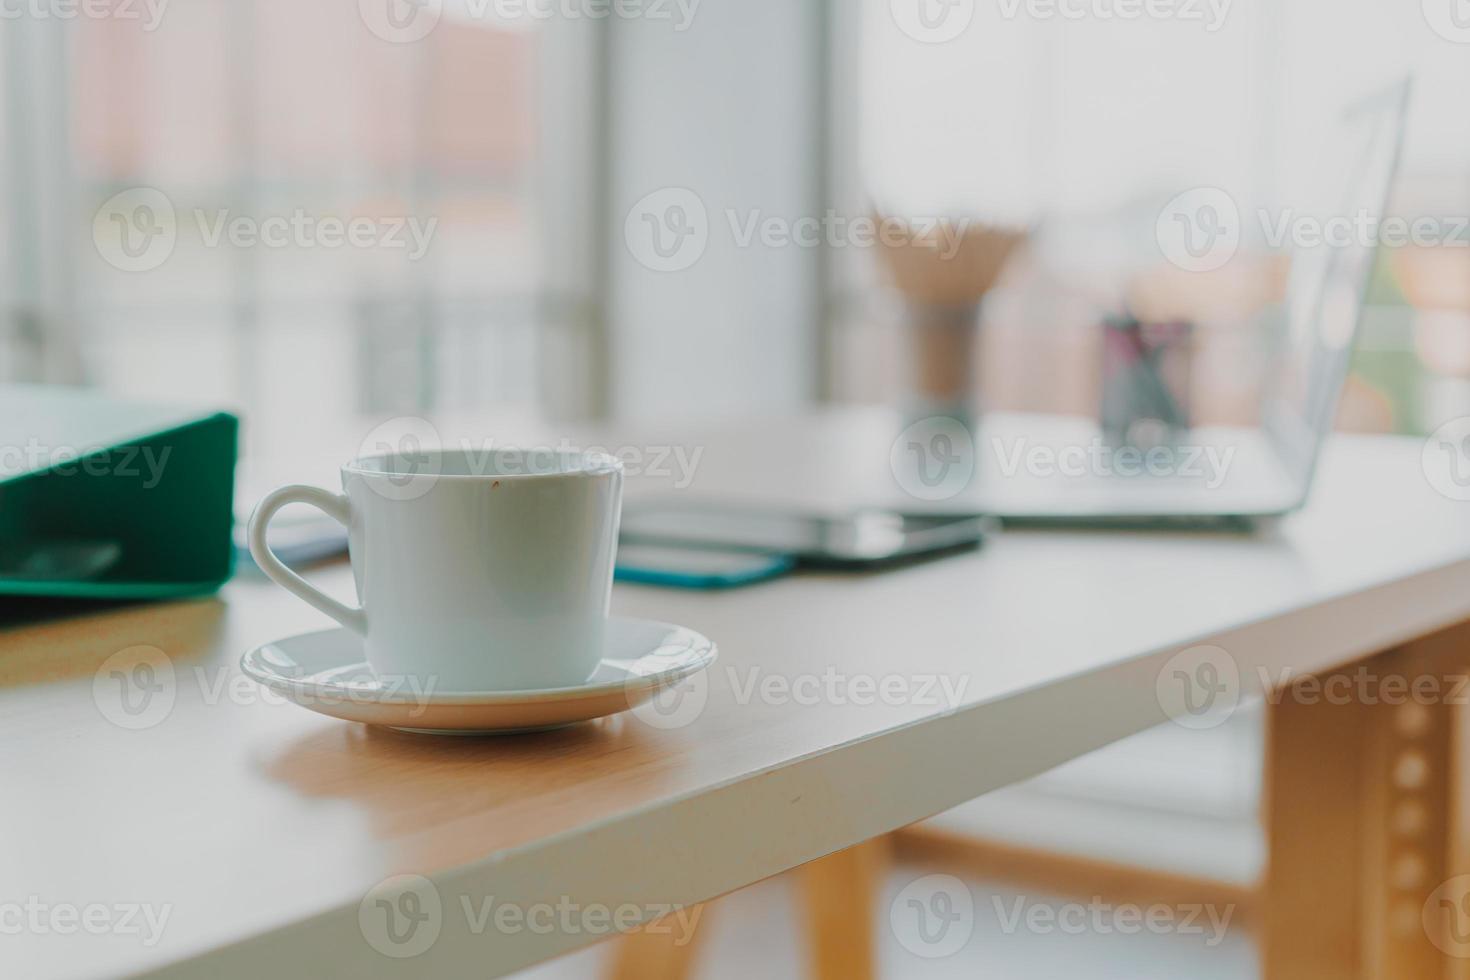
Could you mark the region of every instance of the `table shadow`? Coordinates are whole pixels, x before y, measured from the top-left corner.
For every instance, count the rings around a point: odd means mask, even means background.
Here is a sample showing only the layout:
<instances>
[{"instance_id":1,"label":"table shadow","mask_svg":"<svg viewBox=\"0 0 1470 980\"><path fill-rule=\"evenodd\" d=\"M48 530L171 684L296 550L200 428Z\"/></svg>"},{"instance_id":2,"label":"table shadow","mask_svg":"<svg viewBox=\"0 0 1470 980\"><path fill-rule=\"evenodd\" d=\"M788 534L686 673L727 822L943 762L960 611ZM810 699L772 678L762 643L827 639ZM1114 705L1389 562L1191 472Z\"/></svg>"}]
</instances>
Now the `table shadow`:
<instances>
[{"instance_id":1,"label":"table shadow","mask_svg":"<svg viewBox=\"0 0 1470 980\"><path fill-rule=\"evenodd\" d=\"M679 765L677 757L649 749L640 734L653 731L622 716L612 716L549 731L492 735L448 736L410 733L345 721L312 731L261 763L263 775L305 797L349 801L365 815L375 836L396 842L403 870L425 871L476 859L555 830L538 817L540 807L575 821L576 805L558 806L554 798L589 784L612 767L599 763L611 756L646 750L653 765L636 773L640 793L668 778Z\"/></svg>"},{"instance_id":2,"label":"table shadow","mask_svg":"<svg viewBox=\"0 0 1470 980\"><path fill-rule=\"evenodd\" d=\"M191 663L209 656L216 648L227 604L217 596L169 601L115 601L6 596L0 600L0 688L51 682L90 675L111 655L130 646L145 645L158 647L175 663Z\"/></svg>"}]
</instances>

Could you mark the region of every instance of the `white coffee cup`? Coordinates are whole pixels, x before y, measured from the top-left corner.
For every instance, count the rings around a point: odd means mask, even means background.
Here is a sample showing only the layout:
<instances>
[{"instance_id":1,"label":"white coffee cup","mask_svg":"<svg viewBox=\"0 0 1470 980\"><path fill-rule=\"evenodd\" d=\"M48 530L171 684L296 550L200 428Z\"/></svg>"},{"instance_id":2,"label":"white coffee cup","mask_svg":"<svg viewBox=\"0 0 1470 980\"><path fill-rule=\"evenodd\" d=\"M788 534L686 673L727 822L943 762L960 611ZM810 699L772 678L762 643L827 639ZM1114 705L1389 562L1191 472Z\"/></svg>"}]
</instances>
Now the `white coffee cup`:
<instances>
[{"instance_id":1,"label":"white coffee cup","mask_svg":"<svg viewBox=\"0 0 1470 980\"><path fill-rule=\"evenodd\" d=\"M382 678L411 678L438 691L500 691L573 686L588 680L602 657L620 516L623 473L620 461L607 454L548 449L429 450L358 458L341 468L343 494L307 486L283 486L264 496L252 516L248 534L252 557L272 580L364 638L367 664ZM360 607L352 607L323 594L282 563L267 547L266 530L277 510L292 502L317 507L348 528L350 556Z\"/></svg>"}]
</instances>

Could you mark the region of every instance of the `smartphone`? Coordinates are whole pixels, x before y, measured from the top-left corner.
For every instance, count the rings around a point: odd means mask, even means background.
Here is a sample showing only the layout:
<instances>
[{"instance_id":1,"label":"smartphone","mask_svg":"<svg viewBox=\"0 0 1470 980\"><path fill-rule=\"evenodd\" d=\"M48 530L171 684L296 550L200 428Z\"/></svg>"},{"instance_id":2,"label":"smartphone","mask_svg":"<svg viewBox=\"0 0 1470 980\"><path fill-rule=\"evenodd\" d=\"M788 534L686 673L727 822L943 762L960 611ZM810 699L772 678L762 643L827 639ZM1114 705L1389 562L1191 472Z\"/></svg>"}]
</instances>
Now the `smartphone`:
<instances>
[{"instance_id":1,"label":"smartphone","mask_svg":"<svg viewBox=\"0 0 1470 980\"><path fill-rule=\"evenodd\" d=\"M995 519L979 514L922 515L883 510L861 510L847 515L833 516L723 504L686 504L652 503L627 508L622 520L621 538L624 542L793 556L802 565L866 566L893 562L981 544Z\"/></svg>"},{"instance_id":2,"label":"smartphone","mask_svg":"<svg viewBox=\"0 0 1470 980\"><path fill-rule=\"evenodd\" d=\"M790 571L796 564L792 555L644 544L631 544L624 541L619 544L615 576L620 581L695 589L718 589L731 588L771 579Z\"/></svg>"}]
</instances>

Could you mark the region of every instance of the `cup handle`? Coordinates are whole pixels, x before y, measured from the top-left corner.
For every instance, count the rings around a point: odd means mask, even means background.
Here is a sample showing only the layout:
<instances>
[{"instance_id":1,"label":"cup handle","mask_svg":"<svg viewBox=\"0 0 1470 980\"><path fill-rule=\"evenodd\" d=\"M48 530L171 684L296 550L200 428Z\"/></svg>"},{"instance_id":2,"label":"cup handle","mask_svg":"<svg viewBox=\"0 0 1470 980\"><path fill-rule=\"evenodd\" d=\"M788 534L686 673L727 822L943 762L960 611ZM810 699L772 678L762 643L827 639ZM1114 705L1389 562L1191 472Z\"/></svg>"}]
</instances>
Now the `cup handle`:
<instances>
[{"instance_id":1,"label":"cup handle","mask_svg":"<svg viewBox=\"0 0 1470 980\"><path fill-rule=\"evenodd\" d=\"M249 548L254 561L271 580L359 635L366 636L367 624L365 612L362 608L349 606L326 595L311 585L277 558L268 546L266 534L269 523L281 507L291 503L303 503L316 507L346 527L350 520L349 502L347 496L304 485L288 485L273 490L262 499L253 512L248 527Z\"/></svg>"}]
</instances>

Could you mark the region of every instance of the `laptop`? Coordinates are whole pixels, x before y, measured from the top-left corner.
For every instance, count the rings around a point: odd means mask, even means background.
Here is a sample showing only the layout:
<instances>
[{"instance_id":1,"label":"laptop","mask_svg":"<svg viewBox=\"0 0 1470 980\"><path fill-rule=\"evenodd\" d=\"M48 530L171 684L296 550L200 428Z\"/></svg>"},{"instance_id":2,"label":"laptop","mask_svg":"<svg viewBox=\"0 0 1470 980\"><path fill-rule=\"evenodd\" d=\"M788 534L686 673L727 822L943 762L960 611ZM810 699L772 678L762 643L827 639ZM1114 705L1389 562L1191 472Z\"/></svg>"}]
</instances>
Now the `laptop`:
<instances>
[{"instance_id":1,"label":"laptop","mask_svg":"<svg viewBox=\"0 0 1470 980\"><path fill-rule=\"evenodd\" d=\"M1349 244L1293 250L1282 328L1265 389L1259 429L1194 429L1161 456L1108 450L1094 421L988 416L976 438L976 478L963 502L1012 522L1151 523L1251 522L1288 513L1304 504L1346 380L1376 249L1355 235ZM1339 130L1344 144L1323 167L1323 183L1336 191L1326 202L1328 215L1383 215L1398 163L1410 89L1407 79L1347 108Z\"/></svg>"}]
</instances>

